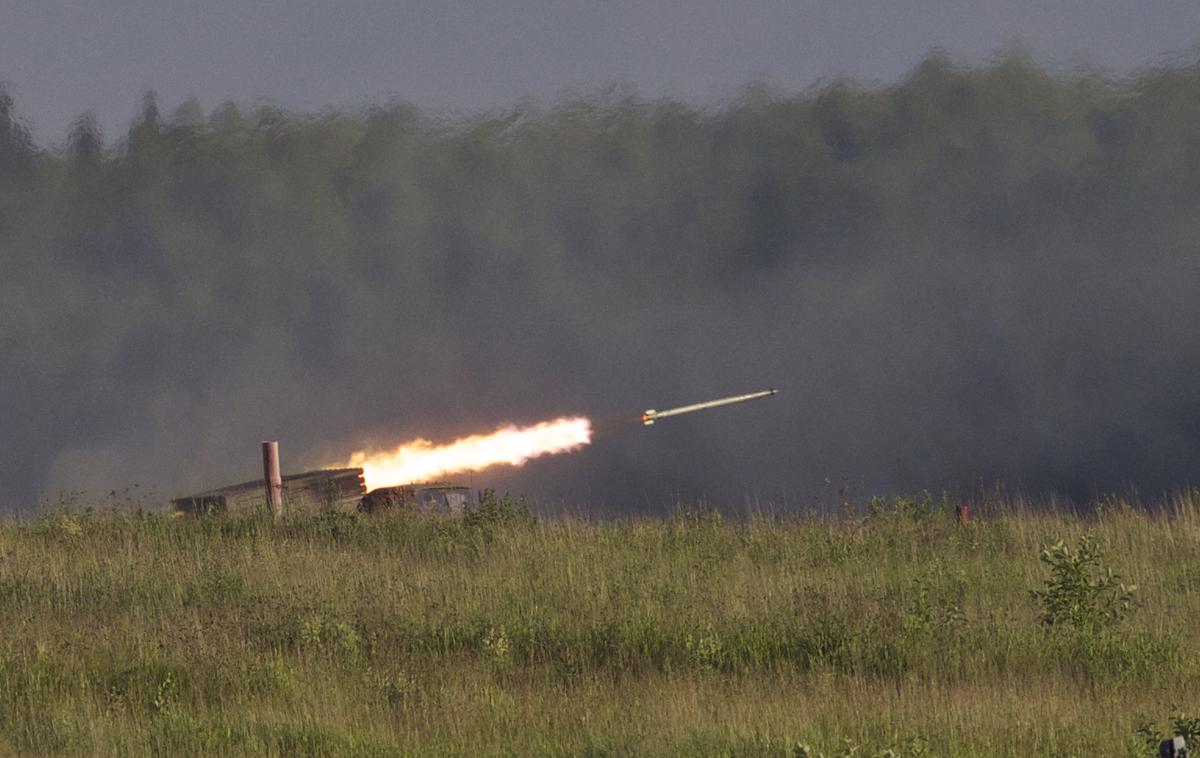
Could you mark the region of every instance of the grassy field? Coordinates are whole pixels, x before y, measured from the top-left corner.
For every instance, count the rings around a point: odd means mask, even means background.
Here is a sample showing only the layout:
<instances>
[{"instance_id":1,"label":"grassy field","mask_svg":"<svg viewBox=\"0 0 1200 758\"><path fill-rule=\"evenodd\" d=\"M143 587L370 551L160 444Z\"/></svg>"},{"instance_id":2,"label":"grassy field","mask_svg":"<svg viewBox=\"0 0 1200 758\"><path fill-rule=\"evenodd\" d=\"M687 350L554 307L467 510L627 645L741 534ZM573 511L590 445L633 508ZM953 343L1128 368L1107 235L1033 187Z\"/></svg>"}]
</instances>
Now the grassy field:
<instances>
[{"instance_id":1,"label":"grassy field","mask_svg":"<svg viewBox=\"0 0 1200 758\"><path fill-rule=\"evenodd\" d=\"M258 515L173 519L159 513L60 513L0 527L0 753L86 755L567 755L1148 755L1146 729L1168 731L1171 717L1200 711L1200 498L1200 492L1144 510L1113 500L1082 516L997 500L979 505L964 528L939 498L876 502L866 516L727 519L704 512L632 520L533 519L504 499L468 519L363 518L341 514L273 521ZM1099 556L1079 562L1080 540L1090 533ZM1061 538L1068 552L1039 554Z\"/></svg>"}]
</instances>

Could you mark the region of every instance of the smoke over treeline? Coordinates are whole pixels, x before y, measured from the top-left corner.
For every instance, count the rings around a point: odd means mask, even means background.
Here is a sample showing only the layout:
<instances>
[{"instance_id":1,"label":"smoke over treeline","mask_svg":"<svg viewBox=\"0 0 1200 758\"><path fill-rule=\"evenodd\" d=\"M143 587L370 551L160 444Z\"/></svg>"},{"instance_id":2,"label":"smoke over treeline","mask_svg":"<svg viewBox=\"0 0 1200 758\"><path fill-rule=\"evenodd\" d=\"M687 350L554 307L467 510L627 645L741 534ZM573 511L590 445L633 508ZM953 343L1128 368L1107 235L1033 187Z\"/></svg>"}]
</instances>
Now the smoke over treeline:
<instances>
[{"instance_id":1,"label":"smoke over treeline","mask_svg":"<svg viewBox=\"0 0 1200 758\"><path fill-rule=\"evenodd\" d=\"M280 438L288 469L339 462L362 443L389 445L414 436L449 437L576 411L603 418L777 385L785 392L757 404L609 434L583 452L474 478L474 483L616 509L672 505L674 496L740 504L742 498L815 498L847 476L855 493L994 481L1079 493L1137 483L1145 491L1196 481L1200 460L1200 67L1162 67L1122 81L1049 73L1017 54L974 68L933 55L895 86L834 82L798 95L751 88L738 101L712 109L611 91L485 115L439 119L402 103L308 115L225 104L206 114L192 101L165 115L150 95L127 133L106 139L85 114L64 146L35 147L9 98L0 99L0 498L18 507L62 488L154 485L164 496L254 476L258 440Z\"/></svg>"}]
</instances>

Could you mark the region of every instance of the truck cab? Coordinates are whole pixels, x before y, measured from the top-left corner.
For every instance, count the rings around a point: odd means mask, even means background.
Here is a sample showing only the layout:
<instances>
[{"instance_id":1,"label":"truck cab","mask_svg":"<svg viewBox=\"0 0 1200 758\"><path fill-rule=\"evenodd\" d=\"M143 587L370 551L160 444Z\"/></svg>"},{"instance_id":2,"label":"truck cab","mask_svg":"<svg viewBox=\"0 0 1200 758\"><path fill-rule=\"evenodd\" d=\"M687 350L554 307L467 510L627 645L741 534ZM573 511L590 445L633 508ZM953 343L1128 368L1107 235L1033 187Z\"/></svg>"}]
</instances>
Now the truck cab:
<instances>
[{"instance_id":1,"label":"truck cab","mask_svg":"<svg viewBox=\"0 0 1200 758\"><path fill-rule=\"evenodd\" d=\"M460 515L472 505L472 492L468 487L451 483L440 482L436 483L402 485L375 489L364 495L357 508L360 512L373 514L400 511L448 515Z\"/></svg>"}]
</instances>

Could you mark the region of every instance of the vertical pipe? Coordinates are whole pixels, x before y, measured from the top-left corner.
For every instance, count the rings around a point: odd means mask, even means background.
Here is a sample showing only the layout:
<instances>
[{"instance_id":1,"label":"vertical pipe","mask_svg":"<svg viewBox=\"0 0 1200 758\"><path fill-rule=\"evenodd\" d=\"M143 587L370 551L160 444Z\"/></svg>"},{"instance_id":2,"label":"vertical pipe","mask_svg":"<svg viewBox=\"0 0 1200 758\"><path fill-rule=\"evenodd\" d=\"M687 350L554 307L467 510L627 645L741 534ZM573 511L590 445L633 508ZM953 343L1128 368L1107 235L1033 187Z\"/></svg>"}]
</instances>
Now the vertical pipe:
<instances>
[{"instance_id":1,"label":"vertical pipe","mask_svg":"<svg viewBox=\"0 0 1200 758\"><path fill-rule=\"evenodd\" d=\"M262 452L264 475L264 482L267 502L274 516L278 519L282 514L282 480L280 470L278 441L262 441Z\"/></svg>"}]
</instances>

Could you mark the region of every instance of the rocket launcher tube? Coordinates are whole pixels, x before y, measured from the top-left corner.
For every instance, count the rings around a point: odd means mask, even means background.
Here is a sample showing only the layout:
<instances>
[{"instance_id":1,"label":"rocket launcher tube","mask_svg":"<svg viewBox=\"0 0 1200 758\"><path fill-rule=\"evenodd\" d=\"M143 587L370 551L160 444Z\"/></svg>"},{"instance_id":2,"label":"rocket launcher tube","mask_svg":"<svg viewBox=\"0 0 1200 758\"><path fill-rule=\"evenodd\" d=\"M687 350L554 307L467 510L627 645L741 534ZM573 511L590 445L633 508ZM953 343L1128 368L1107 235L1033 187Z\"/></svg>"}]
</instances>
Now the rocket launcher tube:
<instances>
[{"instance_id":1,"label":"rocket launcher tube","mask_svg":"<svg viewBox=\"0 0 1200 758\"><path fill-rule=\"evenodd\" d=\"M642 421L644 425L652 425L658 420L669 417L697 411L709 409L731 404L771 396L777 394L777 388L768 390L718 399L660 411L648 408L642 415Z\"/></svg>"}]
</instances>

